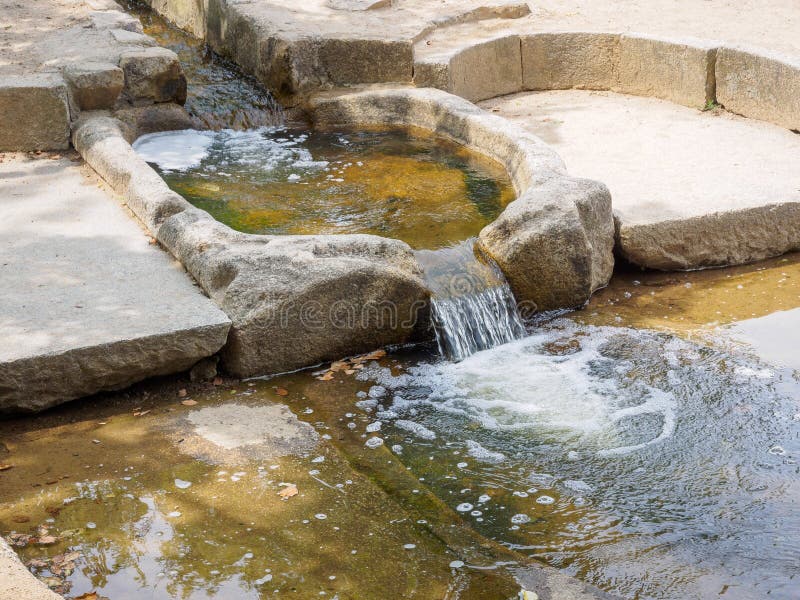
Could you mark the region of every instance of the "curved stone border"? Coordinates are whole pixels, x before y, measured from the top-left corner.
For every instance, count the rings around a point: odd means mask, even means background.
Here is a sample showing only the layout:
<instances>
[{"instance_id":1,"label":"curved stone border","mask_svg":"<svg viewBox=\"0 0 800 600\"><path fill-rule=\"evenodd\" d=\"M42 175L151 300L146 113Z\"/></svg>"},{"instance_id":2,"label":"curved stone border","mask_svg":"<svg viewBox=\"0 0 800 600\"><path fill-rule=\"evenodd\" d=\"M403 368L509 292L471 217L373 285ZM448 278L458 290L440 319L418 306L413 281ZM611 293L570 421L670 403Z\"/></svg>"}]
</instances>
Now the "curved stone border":
<instances>
[{"instance_id":1,"label":"curved stone border","mask_svg":"<svg viewBox=\"0 0 800 600\"><path fill-rule=\"evenodd\" d=\"M479 243L503 270L518 302L534 304L539 310L577 307L585 303L595 290L606 285L613 270L613 228L610 194L603 184L590 180L573 178L568 175L561 159L551 148L534 135L524 132L507 120L491 114L460 98L428 88L376 90L339 94L321 94L311 100L312 116L318 123L348 125L362 124L416 126L433 131L492 158L502 164L509 173L518 196L495 221L484 228L479 235Z\"/></svg>"},{"instance_id":2,"label":"curved stone border","mask_svg":"<svg viewBox=\"0 0 800 600\"><path fill-rule=\"evenodd\" d=\"M408 342L426 323L424 312L428 295L411 249L403 242L367 235L317 236L264 236L239 233L222 224L169 189L159 175L137 155L123 135L121 122L108 117L90 116L77 125L72 141L85 160L124 198L128 206L163 246L175 256L233 323L222 357L227 371L240 377L284 372L381 346Z\"/></svg>"},{"instance_id":3,"label":"curved stone border","mask_svg":"<svg viewBox=\"0 0 800 600\"><path fill-rule=\"evenodd\" d=\"M800 130L800 60L754 48L729 46L719 42L689 38L668 38L635 33L571 31L533 33L516 32L487 39L468 40L440 54L427 52L415 61L415 84L421 87L437 87L476 101L523 91L574 89L602 90L658 98L694 108L702 108L710 102L717 102L730 111L743 116L768 121L793 130Z\"/></svg>"},{"instance_id":4,"label":"curved stone border","mask_svg":"<svg viewBox=\"0 0 800 600\"><path fill-rule=\"evenodd\" d=\"M416 63L415 83L449 90L475 101L522 91L574 89L602 90L657 98L699 109L717 102L733 113L770 122L796 131L800 130L800 61L751 49L727 47L719 43L693 39L673 39L635 34L563 31L499 36L488 40L467 41L441 54L427 53ZM666 270L680 270L748 263L800 248L800 206L795 202L783 202L779 198L760 207L711 213L703 216L642 224L632 223L616 218L616 250L626 259L640 266ZM736 234L746 225L748 236Z\"/></svg>"},{"instance_id":5,"label":"curved stone border","mask_svg":"<svg viewBox=\"0 0 800 600\"><path fill-rule=\"evenodd\" d=\"M159 175L136 154L125 137L123 123L109 117L91 115L78 124L73 135L74 145L87 161L123 198L146 227L181 263L234 323L222 356L226 369L237 377L284 372L382 346L409 342L428 334L428 292L412 250L405 242L368 235L267 236L238 233L171 191ZM429 129L482 152L506 165L519 196L496 221L481 232L480 243L504 270L518 300L531 302L541 309L579 306L586 302L594 290L606 284L613 268L613 224L609 192L601 183L569 178L559 157L539 139L457 97L434 89L394 89L321 96L311 104L317 122L409 125Z\"/></svg>"}]
</instances>

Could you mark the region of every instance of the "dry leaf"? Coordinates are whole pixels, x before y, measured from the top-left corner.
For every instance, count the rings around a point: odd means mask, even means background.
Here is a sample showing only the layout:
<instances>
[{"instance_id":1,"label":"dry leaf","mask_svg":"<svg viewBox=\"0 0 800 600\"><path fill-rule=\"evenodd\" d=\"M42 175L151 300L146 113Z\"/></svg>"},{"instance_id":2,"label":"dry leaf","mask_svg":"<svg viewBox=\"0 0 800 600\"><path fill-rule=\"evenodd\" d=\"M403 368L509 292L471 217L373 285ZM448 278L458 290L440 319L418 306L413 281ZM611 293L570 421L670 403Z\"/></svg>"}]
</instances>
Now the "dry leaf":
<instances>
[{"instance_id":1,"label":"dry leaf","mask_svg":"<svg viewBox=\"0 0 800 600\"><path fill-rule=\"evenodd\" d=\"M379 349L362 356L365 361L373 360L377 360L386 356L386 350Z\"/></svg>"},{"instance_id":2,"label":"dry leaf","mask_svg":"<svg viewBox=\"0 0 800 600\"><path fill-rule=\"evenodd\" d=\"M340 371L349 368L349 363L346 361L336 361L331 363L330 370L333 371Z\"/></svg>"},{"instance_id":3,"label":"dry leaf","mask_svg":"<svg viewBox=\"0 0 800 600\"><path fill-rule=\"evenodd\" d=\"M193 400L189 399L191 400L185 400L181 402L182 405L187 406L193 406L197 404L197 401Z\"/></svg>"},{"instance_id":4,"label":"dry leaf","mask_svg":"<svg viewBox=\"0 0 800 600\"><path fill-rule=\"evenodd\" d=\"M347 375L351 375L355 373L356 371L353 369L347 369L343 372Z\"/></svg>"},{"instance_id":5,"label":"dry leaf","mask_svg":"<svg viewBox=\"0 0 800 600\"><path fill-rule=\"evenodd\" d=\"M279 387L275 389L276 394L280 396L287 396L289 392L284 388Z\"/></svg>"},{"instance_id":6,"label":"dry leaf","mask_svg":"<svg viewBox=\"0 0 800 600\"><path fill-rule=\"evenodd\" d=\"M150 411L151 410L146 410L144 411L134 412L133 415L134 416L136 417L143 416L149 413Z\"/></svg>"},{"instance_id":7,"label":"dry leaf","mask_svg":"<svg viewBox=\"0 0 800 600\"><path fill-rule=\"evenodd\" d=\"M13 465L9 464L0 464L0 471L5 471L10 469L13 468Z\"/></svg>"},{"instance_id":8,"label":"dry leaf","mask_svg":"<svg viewBox=\"0 0 800 600\"><path fill-rule=\"evenodd\" d=\"M294 485L290 484L279 491L278 494L282 499L287 500L292 497L298 494L298 488Z\"/></svg>"},{"instance_id":9,"label":"dry leaf","mask_svg":"<svg viewBox=\"0 0 800 600\"><path fill-rule=\"evenodd\" d=\"M49 535L45 535L37 539L35 543L39 545L51 545L56 543L60 540L55 536Z\"/></svg>"},{"instance_id":10,"label":"dry leaf","mask_svg":"<svg viewBox=\"0 0 800 600\"><path fill-rule=\"evenodd\" d=\"M323 381L328 381L334 378L334 372L332 371L328 371L323 375L317 378L318 380Z\"/></svg>"},{"instance_id":11,"label":"dry leaf","mask_svg":"<svg viewBox=\"0 0 800 600\"><path fill-rule=\"evenodd\" d=\"M74 598L76 599L73 600L98 600L99 596L96 592L92 591L81 595Z\"/></svg>"},{"instance_id":12,"label":"dry leaf","mask_svg":"<svg viewBox=\"0 0 800 600\"><path fill-rule=\"evenodd\" d=\"M187 395L187 390L183 388L178 391L178 396L181 397L186 397Z\"/></svg>"}]
</instances>

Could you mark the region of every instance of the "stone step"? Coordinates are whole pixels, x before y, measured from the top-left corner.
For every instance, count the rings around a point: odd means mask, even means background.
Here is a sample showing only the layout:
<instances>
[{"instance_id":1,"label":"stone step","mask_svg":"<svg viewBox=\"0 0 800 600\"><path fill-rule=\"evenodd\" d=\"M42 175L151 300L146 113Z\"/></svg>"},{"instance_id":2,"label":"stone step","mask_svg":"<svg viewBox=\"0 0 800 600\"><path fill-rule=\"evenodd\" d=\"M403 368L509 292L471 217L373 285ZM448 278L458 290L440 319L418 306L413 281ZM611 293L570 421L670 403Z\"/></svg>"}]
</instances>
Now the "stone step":
<instances>
[{"instance_id":1,"label":"stone step","mask_svg":"<svg viewBox=\"0 0 800 600\"><path fill-rule=\"evenodd\" d=\"M102 188L86 167L74 162L78 158L34 158L7 155L0 165L0 275L3 282L0 309L0 413L42 410L59 403L103 390L120 388L148 377L186 370L199 360L217 352L226 341L230 321L192 282L180 265L150 240L129 213Z\"/></svg>"},{"instance_id":2,"label":"stone step","mask_svg":"<svg viewBox=\"0 0 800 600\"><path fill-rule=\"evenodd\" d=\"M639 266L666 270L687 269L747 263L800 248L800 170L796 167L800 149L800 136L774 124L735 116L720 109L704 112L661 100L599 91L566 90L522 93L482 102L481 107L514 121L552 146L565 161L568 171L575 176L597 179L609 185L617 228L617 252Z\"/></svg>"}]
</instances>

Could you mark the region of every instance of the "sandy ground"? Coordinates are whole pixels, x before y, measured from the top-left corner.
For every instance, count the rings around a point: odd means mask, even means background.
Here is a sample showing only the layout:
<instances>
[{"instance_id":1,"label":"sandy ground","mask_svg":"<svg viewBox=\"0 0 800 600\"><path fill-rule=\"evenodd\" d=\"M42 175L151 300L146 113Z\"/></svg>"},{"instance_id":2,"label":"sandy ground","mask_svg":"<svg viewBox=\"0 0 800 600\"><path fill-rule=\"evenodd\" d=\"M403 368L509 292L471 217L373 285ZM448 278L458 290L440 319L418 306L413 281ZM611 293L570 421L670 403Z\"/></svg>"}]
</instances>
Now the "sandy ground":
<instances>
[{"instance_id":1,"label":"sandy ground","mask_svg":"<svg viewBox=\"0 0 800 600\"><path fill-rule=\"evenodd\" d=\"M797 168L797 158L800 154L800 136L768 123L741 118L722 111L702 112L660 100L609 93L611 92L562 91L524 93L486 101L481 106L519 123L554 147L564 160L571 174L603 181L610 188L616 213L629 224L706 214L778 202L800 201L800 172Z\"/></svg>"}]
</instances>

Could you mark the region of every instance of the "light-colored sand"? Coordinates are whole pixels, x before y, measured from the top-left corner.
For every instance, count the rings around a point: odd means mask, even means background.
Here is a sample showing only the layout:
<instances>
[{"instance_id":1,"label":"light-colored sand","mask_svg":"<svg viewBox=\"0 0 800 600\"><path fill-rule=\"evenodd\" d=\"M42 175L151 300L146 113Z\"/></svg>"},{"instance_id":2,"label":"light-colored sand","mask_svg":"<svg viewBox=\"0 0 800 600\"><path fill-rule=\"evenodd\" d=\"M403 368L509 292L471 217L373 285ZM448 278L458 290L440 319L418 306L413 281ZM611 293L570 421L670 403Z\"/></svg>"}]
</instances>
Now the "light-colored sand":
<instances>
[{"instance_id":1,"label":"light-colored sand","mask_svg":"<svg viewBox=\"0 0 800 600\"><path fill-rule=\"evenodd\" d=\"M555 148L573 175L600 180L610 187L615 212L625 224L634 224L681 218L789 201L800 202L800 136L768 123L746 119L723 112L702 112L659 100L610 93L569 90L518 94L482 102L481 106L517 122Z\"/></svg>"}]
</instances>

